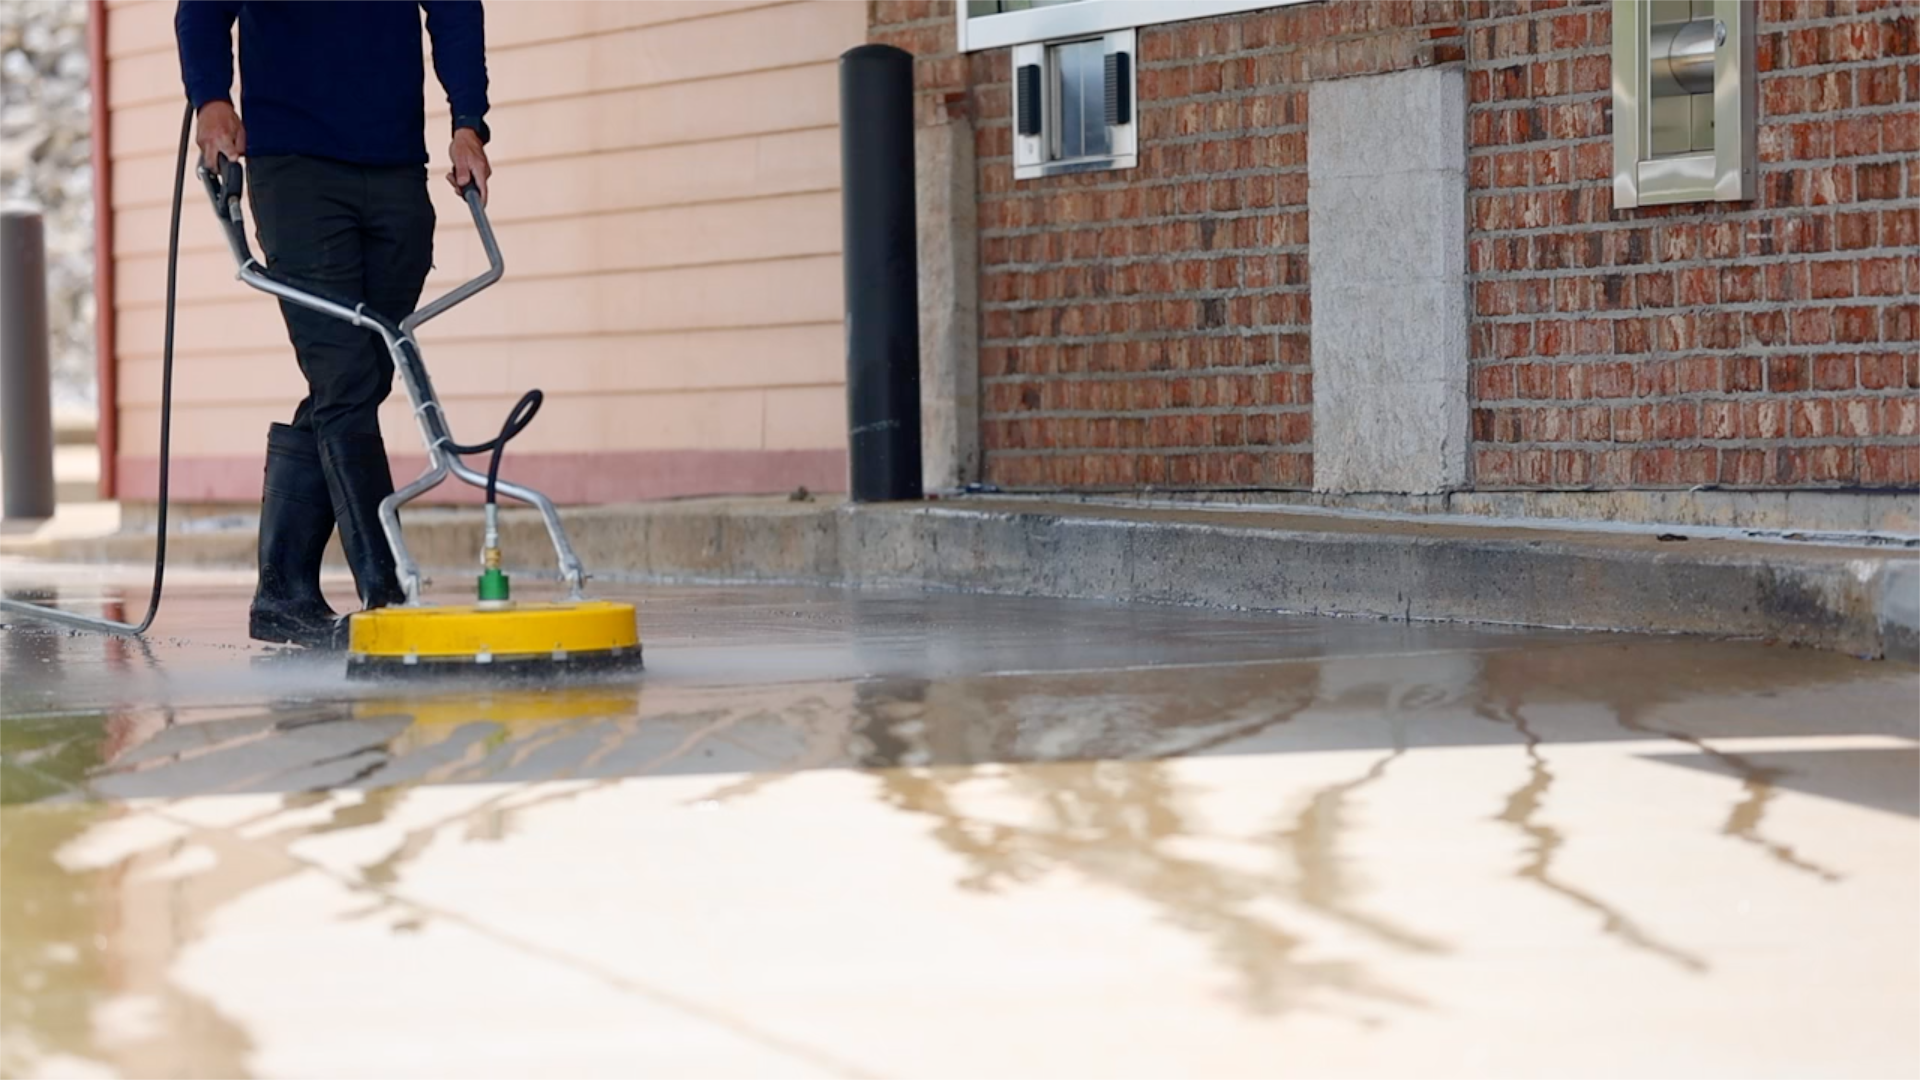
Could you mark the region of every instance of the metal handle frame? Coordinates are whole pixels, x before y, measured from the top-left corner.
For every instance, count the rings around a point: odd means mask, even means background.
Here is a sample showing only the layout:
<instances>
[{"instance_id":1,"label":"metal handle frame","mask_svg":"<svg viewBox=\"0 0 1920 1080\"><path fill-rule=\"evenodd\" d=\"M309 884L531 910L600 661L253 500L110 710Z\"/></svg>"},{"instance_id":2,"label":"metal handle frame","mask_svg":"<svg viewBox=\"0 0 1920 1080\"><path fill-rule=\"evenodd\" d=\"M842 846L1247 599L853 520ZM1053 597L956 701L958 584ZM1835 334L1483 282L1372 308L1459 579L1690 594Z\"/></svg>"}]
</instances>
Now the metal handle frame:
<instances>
[{"instance_id":1,"label":"metal handle frame","mask_svg":"<svg viewBox=\"0 0 1920 1080\"><path fill-rule=\"evenodd\" d=\"M414 330L497 282L504 274L504 261L475 185L462 189L489 263L487 270L394 323L360 303L350 305L308 291L272 274L254 258L247 242L238 183L227 183L203 166L199 170L238 266L237 279L252 288L376 333L382 338L406 389L429 458L425 472L384 499L377 511L407 596L407 606L420 606L425 579L402 538L399 509L452 477L485 490L487 476L469 467L455 453L446 415L428 377ZM583 599L586 575L550 499L534 489L502 479L494 485L499 493L534 506L540 513L556 553L559 569L573 600Z\"/></svg>"}]
</instances>

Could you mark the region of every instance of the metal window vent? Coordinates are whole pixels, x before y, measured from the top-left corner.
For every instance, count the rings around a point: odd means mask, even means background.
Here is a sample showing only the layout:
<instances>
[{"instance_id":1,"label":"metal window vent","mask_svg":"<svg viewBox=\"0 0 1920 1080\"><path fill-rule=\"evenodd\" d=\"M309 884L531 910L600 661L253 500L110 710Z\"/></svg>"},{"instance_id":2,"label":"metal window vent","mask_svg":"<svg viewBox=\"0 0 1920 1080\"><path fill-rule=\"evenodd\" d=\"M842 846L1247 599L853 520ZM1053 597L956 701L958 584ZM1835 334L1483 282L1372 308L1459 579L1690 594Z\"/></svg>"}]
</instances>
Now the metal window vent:
<instances>
[{"instance_id":1,"label":"metal window vent","mask_svg":"<svg viewBox=\"0 0 1920 1080\"><path fill-rule=\"evenodd\" d=\"M1104 59L1104 99L1105 121L1110 126L1132 123L1132 82L1130 54L1125 52L1109 52Z\"/></svg>"},{"instance_id":2,"label":"metal window vent","mask_svg":"<svg viewBox=\"0 0 1920 1080\"><path fill-rule=\"evenodd\" d=\"M1041 85L1042 69L1040 64L1024 64L1018 68L1016 79L1016 131L1023 136L1035 136L1040 134L1042 129L1042 94Z\"/></svg>"}]
</instances>

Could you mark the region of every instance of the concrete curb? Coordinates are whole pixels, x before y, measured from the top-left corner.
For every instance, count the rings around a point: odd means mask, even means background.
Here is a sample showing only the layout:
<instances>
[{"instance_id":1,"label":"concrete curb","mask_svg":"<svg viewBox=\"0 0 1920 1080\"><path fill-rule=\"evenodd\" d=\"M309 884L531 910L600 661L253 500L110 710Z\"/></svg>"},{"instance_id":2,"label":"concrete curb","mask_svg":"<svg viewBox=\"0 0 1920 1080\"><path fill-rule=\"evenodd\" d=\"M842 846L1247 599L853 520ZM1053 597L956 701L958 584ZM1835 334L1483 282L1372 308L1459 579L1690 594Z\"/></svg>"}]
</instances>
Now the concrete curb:
<instances>
[{"instance_id":1,"label":"concrete curb","mask_svg":"<svg viewBox=\"0 0 1920 1080\"><path fill-rule=\"evenodd\" d=\"M1777 543L1704 535L1664 541L1650 533L1427 522L1280 511L1093 505L1000 499L854 507L835 501L797 503L764 499L716 499L569 510L569 535L592 573L613 580L723 580L938 589L1377 617L1773 638L1865 656L1920 659L1920 554L1910 549ZM410 515L406 534L417 557L444 580L473 573L481 521L475 511L433 509ZM64 561L140 561L151 557L152 535L126 534L5 546L9 554ZM248 566L252 561L251 531L226 528L171 536L169 561L175 565ZM547 540L536 516L516 510L503 515L503 542L513 565L546 568Z\"/></svg>"}]
</instances>

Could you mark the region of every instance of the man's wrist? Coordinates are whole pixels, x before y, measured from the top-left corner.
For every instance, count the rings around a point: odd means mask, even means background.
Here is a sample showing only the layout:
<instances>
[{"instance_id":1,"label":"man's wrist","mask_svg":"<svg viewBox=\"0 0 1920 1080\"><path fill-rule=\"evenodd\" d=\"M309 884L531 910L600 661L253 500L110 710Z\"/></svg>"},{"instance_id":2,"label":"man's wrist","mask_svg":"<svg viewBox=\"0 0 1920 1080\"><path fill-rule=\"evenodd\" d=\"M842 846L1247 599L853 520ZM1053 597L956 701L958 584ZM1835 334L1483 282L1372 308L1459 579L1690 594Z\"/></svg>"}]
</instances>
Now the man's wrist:
<instances>
[{"instance_id":1,"label":"man's wrist","mask_svg":"<svg viewBox=\"0 0 1920 1080\"><path fill-rule=\"evenodd\" d=\"M463 130L471 130L483 146L490 142L491 132L484 120L478 116L454 116L452 127L456 136Z\"/></svg>"}]
</instances>

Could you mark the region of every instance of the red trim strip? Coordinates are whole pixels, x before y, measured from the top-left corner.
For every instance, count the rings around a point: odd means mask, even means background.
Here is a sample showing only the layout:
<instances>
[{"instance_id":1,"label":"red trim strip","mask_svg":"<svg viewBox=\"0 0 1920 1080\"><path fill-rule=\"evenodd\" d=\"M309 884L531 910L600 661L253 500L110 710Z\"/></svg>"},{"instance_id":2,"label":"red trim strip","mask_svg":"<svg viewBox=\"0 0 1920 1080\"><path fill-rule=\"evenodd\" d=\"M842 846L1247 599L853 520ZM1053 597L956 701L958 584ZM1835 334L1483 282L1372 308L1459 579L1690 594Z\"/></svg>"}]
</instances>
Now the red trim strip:
<instances>
[{"instance_id":1,"label":"red trim strip","mask_svg":"<svg viewBox=\"0 0 1920 1080\"><path fill-rule=\"evenodd\" d=\"M847 491L846 451L830 450L673 450L510 455L503 471L510 479L533 486L562 505L592 505L705 495L783 494L802 486L817 492ZM175 458L172 465L172 499L182 503L258 503L261 490L263 456ZM122 499L151 501L157 497L157 458L127 458L117 462L118 488ZM479 503L481 491L451 480L421 500L426 504ZM425 469L424 457L409 455L393 459L393 474L401 483Z\"/></svg>"},{"instance_id":2,"label":"red trim strip","mask_svg":"<svg viewBox=\"0 0 1920 1080\"><path fill-rule=\"evenodd\" d=\"M118 434L117 370L115 332L115 298L110 120L108 89L107 8L105 0L89 0L88 42L90 65L91 126L90 148L93 165L97 399L96 443L100 462L99 493L102 500L116 497Z\"/></svg>"}]
</instances>

